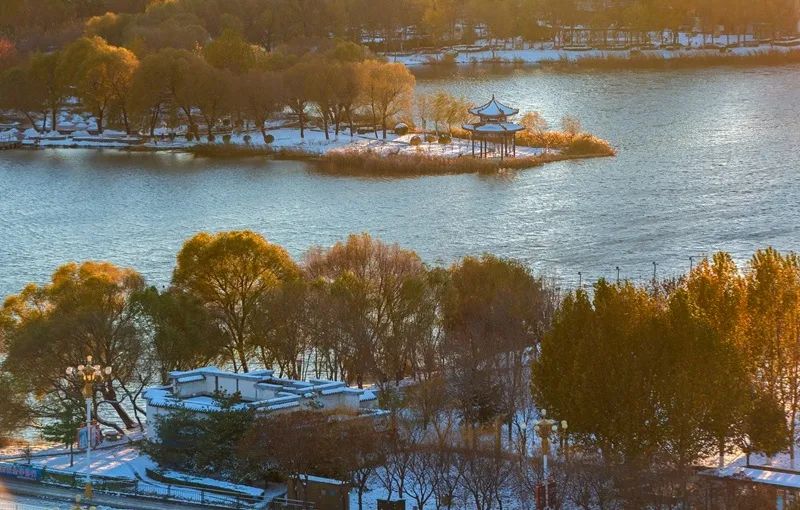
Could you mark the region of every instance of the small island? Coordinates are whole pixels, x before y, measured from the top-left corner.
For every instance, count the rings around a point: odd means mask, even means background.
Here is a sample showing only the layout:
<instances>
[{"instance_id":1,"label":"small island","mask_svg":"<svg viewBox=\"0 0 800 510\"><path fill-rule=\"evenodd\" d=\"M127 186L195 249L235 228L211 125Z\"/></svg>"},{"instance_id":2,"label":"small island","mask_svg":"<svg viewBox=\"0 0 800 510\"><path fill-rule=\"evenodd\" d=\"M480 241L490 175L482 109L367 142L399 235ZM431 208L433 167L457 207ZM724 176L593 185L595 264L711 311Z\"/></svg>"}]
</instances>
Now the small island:
<instances>
[{"instance_id":1,"label":"small island","mask_svg":"<svg viewBox=\"0 0 800 510\"><path fill-rule=\"evenodd\" d=\"M314 115L305 109L299 114L288 109L277 111L259 123L247 121L233 122L229 116L205 126L206 135L199 134L200 124L185 122L169 127L163 125L153 128L150 134L134 133L101 127L92 112L81 111L82 104L73 97L50 121L55 130L47 127L47 115L38 127L34 117L29 117L31 127L20 129L20 121L6 125L0 136L5 148L38 149L98 149L144 152L166 151L187 153L210 158L255 158L308 161L318 172L339 175L411 176L493 172L536 167L554 161L613 156L616 151L608 142L583 132L579 120L569 117L562 119L562 131L549 131L547 122L536 112L525 113L517 122L511 119L519 114L519 109L507 106L494 98L478 107L440 90L429 96L422 95L394 98L384 109L394 109L392 101L410 103L407 111L399 112L390 118L411 118L417 113L415 121L397 122L392 129L386 126L389 116L380 124L329 126L337 121Z\"/></svg>"}]
</instances>

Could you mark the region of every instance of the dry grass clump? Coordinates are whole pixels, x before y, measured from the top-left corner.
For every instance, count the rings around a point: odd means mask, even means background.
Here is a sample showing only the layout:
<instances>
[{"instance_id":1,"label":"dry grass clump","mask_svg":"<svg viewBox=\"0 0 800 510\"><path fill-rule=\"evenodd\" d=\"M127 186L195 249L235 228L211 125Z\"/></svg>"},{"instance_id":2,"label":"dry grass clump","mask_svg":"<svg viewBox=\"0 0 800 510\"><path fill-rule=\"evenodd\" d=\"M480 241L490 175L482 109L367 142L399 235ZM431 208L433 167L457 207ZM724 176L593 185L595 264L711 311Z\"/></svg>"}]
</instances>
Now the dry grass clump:
<instances>
[{"instance_id":1,"label":"dry grass clump","mask_svg":"<svg viewBox=\"0 0 800 510\"><path fill-rule=\"evenodd\" d=\"M616 151L607 141L592 135L586 134L581 134L572 137L568 144L562 148L561 153L566 156L595 156L599 157L606 156L612 156L616 155Z\"/></svg>"},{"instance_id":2,"label":"dry grass clump","mask_svg":"<svg viewBox=\"0 0 800 510\"><path fill-rule=\"evenodd\" d=\"M608 141L587 133L579 133L575 134L557 131L551 131L535 132L526 130L519 133L517 137L517 145L522 146L542 148L552 148L560 150L560 154L573 157L577 156L592 157L612 156L616 155L616 151Z\"/></svg>"},{"instance_id":3,"label":"dry grass clump","mask_svg":"<svg viewBox=\"0 0 800 510\"><path fill-rule=\"evenodd\" d=\"M501 161L497 159L479 159L468 157L451 158L421 154L384 156L374 152L336 151L322 156L317 163L317 168L324 173L346 175L409 177L425 175L450 175L455 174L492 173L502 168L515 169L527 168L543 164L539 158L512 158Z\"/></svg>"},{"instance_id":4,"label":"dry grass clump","mask_svg":"<svg viewBox=\"0 0 800 510\"><path fill-rule=\"evenodd\" d=\"M559 131L539 131L541 132L531 131L526 129L517 134L516 142L518 146L542 148L563 148L569 145L577 135Z\"/></svg>"}]
</instances>

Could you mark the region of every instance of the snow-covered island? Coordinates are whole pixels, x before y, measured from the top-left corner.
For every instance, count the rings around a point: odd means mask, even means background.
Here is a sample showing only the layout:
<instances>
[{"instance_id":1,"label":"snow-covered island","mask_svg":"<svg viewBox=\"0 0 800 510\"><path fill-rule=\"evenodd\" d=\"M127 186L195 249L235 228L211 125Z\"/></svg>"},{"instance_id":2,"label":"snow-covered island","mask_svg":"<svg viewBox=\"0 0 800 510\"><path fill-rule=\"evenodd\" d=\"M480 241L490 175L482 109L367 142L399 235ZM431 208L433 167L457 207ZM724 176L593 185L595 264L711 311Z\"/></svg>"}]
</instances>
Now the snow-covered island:
<instances>
[{"instance_id":1,"label":"snow-covered island","mask_svg":"<svg viewBox=\"0 0 800 510\"><path fill-rule=\"evenodd\" d=\"M535 141L528 131L520 129L513 157L501 155L500 147L489 144L483 157L476 153L477 141L473 143L468 132L457 128L438 133L425 130L411 130L404 124L397 125L383 137L380 132L341 130L337 133L317 126L305 126L302 132L290 116L267 121L263 134L260 129L226 129L211 137L206 135L190 136L186 125L176 128L158 127L152 137L107 128L98 134L96 121L91 114L63 111L58 114L57 130L46 131L10 125L0 133L0 140L16 141L24 149L109 149L129 151L161 151L184 152L201 157L257 157L273 159L305 160L313 163L320 171L334 174L383 175L414 175L491 172L501 169L523 169L558 160L610 156L615 154L614 149L606 142L590 135L576 132L571 138L559 132L552 133L563 143L546 146ZM538 132L540 138L550 132Z\"/></svg>"}]
</instances>

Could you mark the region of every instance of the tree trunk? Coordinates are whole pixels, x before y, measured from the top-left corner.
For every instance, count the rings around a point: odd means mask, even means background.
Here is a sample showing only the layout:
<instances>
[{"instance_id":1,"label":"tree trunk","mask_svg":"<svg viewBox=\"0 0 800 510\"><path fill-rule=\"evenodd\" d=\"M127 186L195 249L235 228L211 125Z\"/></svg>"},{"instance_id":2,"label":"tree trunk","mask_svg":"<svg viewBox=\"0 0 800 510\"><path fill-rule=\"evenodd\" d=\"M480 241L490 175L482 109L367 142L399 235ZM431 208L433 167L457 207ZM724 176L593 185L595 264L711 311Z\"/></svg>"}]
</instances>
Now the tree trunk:
<instances>
[{"instance_id":1,"label":"tree trunk","mask_svg":"<svg viewBox=\"0 0 800 510\"><path fill-rule=\"evenodd\" d=\"M243 345L242 347L237 349L237 352L239 357L240 365L242 369L243 372L245 373L249 372L248 365L244 350L244 349ZM244 343L243 341L242 344Z\"/></svg>"},{"instance_id":2,"label":"tree trunk","mask_svg":"<svg viewBox=\"0 0 800 510\"><path fill-rule=\"evenodd\" d=\"M351 111L348 108L347 112L347 116L349 125L351 139L354 135L354 126L353 124Z\"/></svg>"},{"instance_id":3,"label":"tree trunk","mask_svg":"<svg viewBox=\"0 0 800 510\"><path fill-rule=\"evenodd\" d=\"M181 108L186 116L189 130L193 134L198 136L199 132L194 122L191 112L191 107L181 107Z\"/></svg>"},{"instance_id":4,"label":"tree trunk","mask_svg":"<svg viewBox=\"0 0 800 510\"><path fill-rule=\"evenodd\" d=\"M123 124L127 135L130 135L130 129L128 115L127 110L123 105L122 110Z\"/></svg>"},{"instance_id":5,"label":"tree trunk","mask_svg":"<svg viewBox=\"0 0 800 510\"><path fill-rule=\"evenodd\" d=\"M301 110L298 114L298 118L300 127L300 133L301 139L304 139L304 115Z\"/></svg>"},{"instance_id":6,"label":"tree trunk","mask_svg":"<svg viewBox=\"0 0 800 510\"><path fill-rule=\"evenodd\" d=\"M123 422L127 430L135 428L135 423L126 410L122 407L117 398L115 390L107 385L103 385L101 392L105 401L109 403ZM95 416L97 419L97 412L95 408Z\"/></svg>"},{"instance_id":7,"label":"tree trunk","mask_svg":"<svg viewBox=\"0 0 800 510\"><path fill-rule=\"evenodd\" d=\"M57 108L54 107L52 110L52 116L51 120L52 130L56 131L57 127Z\"/></svg>"},{"instance_id":8,"label":"tree trunk","mask_svg":"<svg viewBox=\"0 0 800 510\"><path fill-rule=\"evenodd\" d=\"M40 133L41 133L40 129L37 127L35 119L32 116L29 112L24 112L25 116L27 117L33 128L35 130Z\"/></svg>"},{"instance_id":9,"label":"tree trunk","mask_svg":"<svg viewBox=\"0 0 800 510\"><path fill-rule=\"evenodd\" d=\"M154 107L151 111L149 126L150 137L152 138L156 137L154 133L156 124L158 120L160 113L160 107Z\"/></svg>"},{"instance_id":10,"label":"tree trunk","mask_svg":"<svg viewBox=\"0 0 800 510\"><path fill-rule=\"evenodd\" d=\"M104 112L100 109L97 116L97 120L98 134L101 135L103 134L103 118Z\"/></svg>"}]
</instances>

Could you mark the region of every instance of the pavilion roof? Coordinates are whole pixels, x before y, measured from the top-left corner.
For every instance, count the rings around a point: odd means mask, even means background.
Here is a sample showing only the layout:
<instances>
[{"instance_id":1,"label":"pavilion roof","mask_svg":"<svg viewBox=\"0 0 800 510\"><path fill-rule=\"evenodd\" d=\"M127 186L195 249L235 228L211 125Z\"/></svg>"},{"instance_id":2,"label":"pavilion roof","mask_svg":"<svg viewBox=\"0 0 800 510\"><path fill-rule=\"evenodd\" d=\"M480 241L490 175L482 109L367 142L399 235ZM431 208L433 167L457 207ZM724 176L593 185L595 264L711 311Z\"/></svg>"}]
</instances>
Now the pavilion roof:
<instances>
[{"instance_id":1,"label":"pavilion roof","mask_svg":"<svg viewBox=\"0 0 800 510\"><path fill-rule=\"evenodd\" d=\"M499 122L501 123L469 124L465 124L462 126L465 130L477 133L491 134L494 133L514 133L522 130L525 128L517 123L507 122Z\"/></svg>"},{"instance_id":2,"label":"pavilion roof","mask_svg":"<svg viewBox=\"0 0 800 510\"><path fill-rule=\"evenodd\" d=\"M519 109L509 107L496 100L495 96L493 95L491 100L484 105L473 108L469 110L470 113L481 117L499 117L515 115L519 113Z\"/></svg>"}]
</instances>

